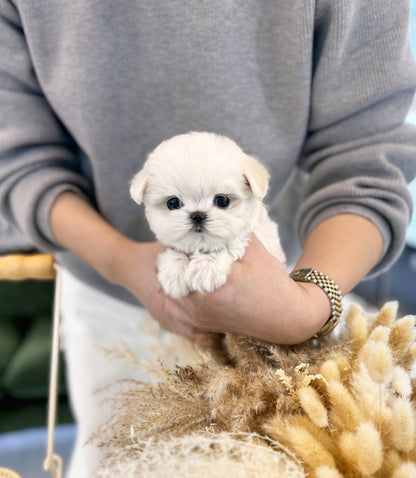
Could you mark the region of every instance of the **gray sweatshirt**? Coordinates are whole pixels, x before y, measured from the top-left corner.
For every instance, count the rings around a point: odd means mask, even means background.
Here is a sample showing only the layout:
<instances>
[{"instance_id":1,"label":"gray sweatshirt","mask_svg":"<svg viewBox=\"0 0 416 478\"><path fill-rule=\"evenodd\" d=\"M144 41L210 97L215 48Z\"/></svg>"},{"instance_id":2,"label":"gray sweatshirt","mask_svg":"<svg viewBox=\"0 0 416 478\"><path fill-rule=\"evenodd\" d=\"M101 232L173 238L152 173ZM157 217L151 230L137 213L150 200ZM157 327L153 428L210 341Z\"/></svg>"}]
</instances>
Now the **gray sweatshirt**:
<instances>
[{"instance_id":1,"label":"gray sweatshirt","mask_svg":"<svg viewBox=\"0 0 416 478\"><path fill-rule=\"evenodd\" d=\"M257 156L271 172L271 183L266 201L272 214L288 233L296 209L296 226L301 242L318 222L335 214L349 212L365 216L379 228L384 238L384 254L375 271L385 268L400 254L411 212L411 199L406 186L416 172L416 139L414 127L403 123L416 86L416 74L408 39L409 2L404 0L121 0L0 0L0 202L2 215L24 233L38 249L54 252L59 262L83 280L125 300L134 300L125 292L105 282L91 268L56 243L48 222L49 209L60 192L70 189L87 198L110 224L129 237L141 241L153 240L142 210L129 198L129 182L150 151L164 139L189 131L212 131L232 138L248 153ZM309 175L300 201L286 200L281 208L278 201L297 169Z\"/></svg>"}]
</instances>

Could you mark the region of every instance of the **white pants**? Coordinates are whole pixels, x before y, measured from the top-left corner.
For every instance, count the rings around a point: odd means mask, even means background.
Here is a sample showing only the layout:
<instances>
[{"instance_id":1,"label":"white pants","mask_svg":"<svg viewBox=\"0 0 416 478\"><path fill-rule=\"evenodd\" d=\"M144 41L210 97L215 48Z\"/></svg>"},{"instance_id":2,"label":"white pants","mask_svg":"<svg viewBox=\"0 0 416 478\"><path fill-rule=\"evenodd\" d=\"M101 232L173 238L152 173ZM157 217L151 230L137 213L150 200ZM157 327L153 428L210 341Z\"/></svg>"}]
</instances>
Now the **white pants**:
<instances>
[{"instance_id":1,"label":"white pants","mask_svg":"<svg viewBox=\"0 0 416 478\"><path fill-rule=\"evenodd\" d=\"M132 378L140 380L147 378L137 370L130 369L120 360L110 360L102 348L122 347L125 343L139 359L151 358L149 347L157 347L159 341L155 335L155 324L145 309L127 304L105 295L80 281L66 271L62 272L62 284L61 315L62 316L61 339L66 361L70 399L73 413L77 423L77 438L67 478L90 478L96 469L101 458L101 453L98 448L85 442L111 415L111 409L107 403L102 403L99 390L121 379ZM153 334L149 333L153 329Z\"/></svg>"}]
</instances>

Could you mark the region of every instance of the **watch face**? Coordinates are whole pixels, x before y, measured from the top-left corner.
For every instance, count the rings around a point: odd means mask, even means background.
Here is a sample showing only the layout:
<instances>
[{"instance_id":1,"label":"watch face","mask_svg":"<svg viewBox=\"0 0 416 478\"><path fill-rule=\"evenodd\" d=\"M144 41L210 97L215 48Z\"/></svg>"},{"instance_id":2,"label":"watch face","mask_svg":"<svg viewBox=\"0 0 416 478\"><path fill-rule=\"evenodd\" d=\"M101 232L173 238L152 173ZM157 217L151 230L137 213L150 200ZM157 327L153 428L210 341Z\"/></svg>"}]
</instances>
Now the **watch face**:
<instances>
[{"instance_id":1,"label":"watch face","mask_svg":"<svg viewBox=\"0 0 416 478\"><path fill-rule=\"evenodd\" d=\"M304 269L299 269L291 273L290 276L293 280L307 280L307 277L315 270L312 268L306 268Z\"/></svg>"},{"instance_id":2,"label":"watch face","mask_svg":"<svg viewBox=\"0 0 416 478\"><path fill-rule=\"evenodd\" d=\"M339 323L342 311L342 306L341 302L342 298L341 293L338 287L331 278L312 268L305 268L293 271L290 276L293 280L301 282L310 282L315 284L321 288L326 294L331 304L332 312L329 318L318 332L312 337L319 338L327 334L333 330L338 323Z\"/></svg>"}]
</instances>

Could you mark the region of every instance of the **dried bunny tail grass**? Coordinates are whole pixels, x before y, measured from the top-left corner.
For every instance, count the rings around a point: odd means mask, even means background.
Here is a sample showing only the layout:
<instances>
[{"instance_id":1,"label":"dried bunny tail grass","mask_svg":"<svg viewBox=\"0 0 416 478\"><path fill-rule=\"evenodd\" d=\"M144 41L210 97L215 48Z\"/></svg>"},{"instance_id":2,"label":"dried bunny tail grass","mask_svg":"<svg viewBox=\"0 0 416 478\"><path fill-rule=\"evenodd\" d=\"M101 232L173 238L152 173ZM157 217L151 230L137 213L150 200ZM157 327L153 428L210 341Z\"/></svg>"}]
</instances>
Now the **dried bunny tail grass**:
<instances>
[{"instance_id":1,"label":"dried bunny tail grass","mask_svg":"<svg viewBox=\"0 0 416 478\"><path fill-rule=\"evenodd\" d=\"M387 345L388 343L389 338L391 330L389 327L383 326L377 326L377 327L373 329L369 336L369 341L380 342L381 342Z\"/></svg>"},{"instance_id":2,"label":"dried bunny tail grass","mask_svg":"<svg viewBox=\"0 0 416 478\"><path fill-rule=\"evenodd\" d=\"M377 472L381 467L383 463L383 445L380 434L372 422L362 422L355 432L345 432L340 436L339 443L340 449L345 459L348 463L359 471L362 475L367 476Z\"/></svg>"},{"instance_id":3,"label":"dried bunny tail grass","mask_svg":"<svg viewBox=\"0 0 416 478\"><path fill-rule=\"evenodd\" d=\"M402 365L402 361L406 359L409 353L410 348L414 342L416 337L415 322L415 316L411 316L409 315L397 320L392 327L389 341L389 345L396 363L397 365Z\"/></svg>"},{"instance_id":4,"label":"dried bunny tail grass","mask_svg":"<svg viewBox=\"0 0 416 478\"><path fill-rule=\"evenodd\" d=\"M320 466L327 466L331 468L335 468L335 462L333 457L321 442L316 439L311 433L302 426L296 425L287 425L285 431L290 449L292 449L305 465L305 469L314 469Z\"/></svg>"},{"instance_id":5,"label":"dried bunny tail grass","mask_svg":"<svg viewBox=\"0 0 416 478\"><path fill-rule=\"evenodd\" d=\"M338 364L339 369L341 376L341 381L348 380L352 372L352 363L351 359L347 356L340 356L335 359Z\"/></svg>"},{"instance_id":6,"label":"dried bunny tail grass","mask_svg":"<svg viewBox=\"0 0 416 478\"><path fill-rule=\"evenodd\" d=\"M401 396L405 398L410 398L413 391L411 383L411 379L408 373L404 368L400 366L395 366L393 372L393 378L391 384L396 393Z\"/></svg>"},{"instance_id":7,"label":"dried bunny tail grass","mask_svg":"<svg viewBox=\"0 0 416 478\"><path fill-rule=\"evenodd\" d=\"M416 464L412 462L405 462L393 471L391 478L412 478L416 477Z\"/></svg>"},{"instance_id":8,"label":"dried bunny tail grass","mask_svg":"<svg viewBox=\"0 0 416 478\"><path fill-rule=\"evenodd\" d=\"M301 415L295 415L289 419L286 415L277 413L273 418L266 423L263 427L264 432L269 436L294 452L304 465L306 472L311 473L316 468L320 466L327 466L330 468L335 468L335 462L332 453L335 449L333 441L327 429L319 428L305 416Z\"/></svg>"},{"instance_id":9,"label":"dried bunny tail grass","mask_svg":"<svg viewBox=\"0 0 416 478\"><path fill-rule=\"evenodd\" d=\"M350 389L359 404L361 413L366 420L371 420L377 424L383 436L387 435L390 431L391 427L392 413L388 403L391 397L392 391L387 386L378 384L371 379L367 368L362 362L357 371L351 376Z\"/></svg>"},{"instance_id":10,"label":"dried bunny tail grass","mask_svg":"<svg viewBox=\"0 0 416 478\"><path fill-rule=\"evenodd\" d=\"M347 314L345 316L345 323L348 331L350 331L350 328L352 323L355 319L356 317L360 315L364 315L363 309L362 308L359 304L353 303L348 310ZM351 335L349 332L349 336L351 337Z\"/></svg>"},{"instance_id":11,"label":"dried bunny tail grass","mask_svg":"<svg viewBox=\"0 0 416 478\"><path fill-rule=\"evenodd\" d=\"M330 420L338 429L355 430L359 425L363 419L362 414L356 400L349 390L341 383L337 381L328 381L327 393L330 401Z\"/></svg>"},{"instance_id":12,"label":"dried bunny tail grass","mask_svg":"<svg viewBox=\"0 0 416 478\"><path fill-rule=\"evenodd\" d=\"M364 315L363 311L359 305L353 304L350 309L346 317L347 329L349 337L353 342L354 351L358 349L364 344L368 337L369 329L369 323L368 318Z\"/></svg>"},{"instance_id":13,"label":"dried bunny tail grass","mask_svg":"<svg viewBox=\"0 0 416 478\"><path fill-rule=\"evenodd\" d=\"M324 447L332 456L336 457L339 453L336 441L334 438L336 435L336 431L329 427L321 428L316 425L305 415L299 414L293 416L293 417L289 422L293 424L303 428L311 434L317 441L321 443ZM285 421L288 423L288 420Z\"/></svg>"},{"instance_id":14,"label":"dried bunny tail grass","mask_svg":"<svg viewBox=\"0 0 416 478\"><path fill-rule=\"evenodd\" d=\"M397 317L398 309L399 305L397 301L391 301L386 303L385 303L378 313L372 326L372 328L379 326L385 326L390 328L393 324Z\"/></svg>"},{"instance_id":15,"label":"dried bunny tail grass","mask_svg":"<svg viewBox=\"0 0 416 478\"><path fill-rule=\"evenodd\" d=\"M310 472L320 466L327 466L331 468L335 468L335 462L333 457L323 442L317 436L324 432L318 427L312 433L306 428L302 422L297 423L296 419L290 421L290 424L285 416L277 414L263 426L263 430L272 438L293 451L298 458L303 462L306 471Z\"/></svg>"},{"instance_id":16,"label":"dried bunny tail grass","mask_svg":"<svg viewBox=\"0 0 416 478\"><path fill-rule=\"evenodd\" d=\"M323 467L318 467L315 472L316 478L343 478L343 476L336 468L332 468L325 466L321 466Z\"/></svg>"},{"instance_id":17,"label":"dried bunny tail grass","mask_svg":"<svg viewBox=\"0 0 416 478\"><path fill-rule=\"evenodd\" d=\"M356 458L358 469L365 475L369 475L376 472L381 468L383 460L383 445L379 431L375 427L373 423L369 422L365 422L359 425L357 432L355 434L357 455Z\"/></svg>"},{"instance_id":18,"label":"dried bunny tail grass","mask_svg":"<svg viewBox=\"0 0 416 478\"><path fill-rule=\"evenodd\" d=\"M389 346L382 342L374 342L373 340L369 340L360 351L359 355L359 359L363 361L367 367L370 376L373 381L380 384L386 384L390 383L393 377L393 359Z\"/></svg>"},{"instance_id":19,"label":"dried bunny tail grass","mask_svg":"<svg viewBox=\"0 0 416 478\"><path fill-rule=\"evenodd\" d=\"M405 462L399 452L393 448L389 447L391 448L386 449L384 457L383 466L380 472L381 476L391 477L394 469L395 470L397 469Z\"/></svg>"},{"instance_id":20,"label":"dried bunny tail grass","mask_svg":"<svg viewBox=\"0 0 416 478\"><path fill-rule=\"evenodd\" d=\"M351 464L355 462L354 461L356 456L355 443L354 436L353 432L344 431L339 437L338 444L342 455L344 459L349 465L351 468Z\"/></svg>"},{"instance_id":21,"label":"dried bunny tail grass","mask_svg":"<svg viewBox=\"0 0 416 478\"><path fill-rule=\"evenodd\" d=\"M289 418L286 414L280 413L276 413L270 420L263 425L262 431L282 445L291 450L303 461L308 472L312 472L315 465L317 466L326 465L333 467L334 461L331 455L336 451L336 447L332 438L327 428L323 429L316 426L307 416L300 414L296 414Z\"/></svg>"},{"instance_id":22,"label":"dried bunny tail grass","mask_svg":"<svg viewBox=\"0 0 416 478\"><path fill-rule=\"evenodd\" d=\"M119 476L125 478L165 478L169 476L185 478L244 478L262 478L266 476L272 478L306 478L305 473L299 463L289 456L270 447L256 444L254 437L248 436L238 440L226 433L215 434L201 433L194 433L185 436L159 440L152 439L144 441L135 439L130 447L134 452L133 456L130 451L126 454L124 449L117 450L111 458L99 469L94 478L111 478Z\"/></svg>"},{"instance_id":23,"label":"dried bunny tail grass","mask_svg":"<svg viewBox=\"0 0 416 478\"><path fill-rule=\"evenodd\" d=\"M398 397L394 402L392 406L392 422L394 425L391 431L391 437L392 443L397 450L405 452L409 452L414 448L415 442L415 411L410 401L404 398Z\"/></svg>"},{"instance_id":24,"label":"dried bunny tail grass","mask_svg":"<svg viewBox=\"0 0 416 478\"><path fill-rule=\"evenodd\" d=\"M300 404L302 408L309 418L314 424L320 428L328 427L328 415L327 410L324 405L318 393L315 389L308 385L309 386L304 386L298 389L297 392Z\"/></svg>"},{"instance_id":25,"label":"dried bunny tail grass","mask_svg":"<svg viewBox=\"0 0 416 478\"><path fill-rule=\"evenodd\" d=\"M339 381L341 380L341 376L338 364L335 360L326 360L321 366L320 370L320 374L324 377L326 381L335 380Z\"/></svg>"}]
</instances>

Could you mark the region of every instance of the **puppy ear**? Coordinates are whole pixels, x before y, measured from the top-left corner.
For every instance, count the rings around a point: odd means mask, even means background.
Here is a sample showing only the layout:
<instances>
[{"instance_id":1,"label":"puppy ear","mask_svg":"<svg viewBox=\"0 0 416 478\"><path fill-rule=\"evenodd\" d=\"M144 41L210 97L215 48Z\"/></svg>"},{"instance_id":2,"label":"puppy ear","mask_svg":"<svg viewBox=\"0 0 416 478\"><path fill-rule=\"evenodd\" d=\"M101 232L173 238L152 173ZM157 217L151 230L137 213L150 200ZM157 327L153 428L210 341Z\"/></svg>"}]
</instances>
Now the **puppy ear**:
<instances>
[{"instance_id":1,"label":"puppy ear","mask_svg":"<svg viewBox=\"0 0 416 478\"><path fill-rule=\"evenodd\" d=\"M243 174L247 182L253 193L256 198L261 200L265 197L268 187L270 175L266 169L258 160L253 157L247 155L244 159L243 164Z\"/></svg>"},{"instance_id":2,"label":"puppy ear","mask_svg":"<svg viewBox=\"0 0 416 478\"><path fill-rule=\"evenodd\" d=\"M145 190L147 186L148 182L148 175L144 168L134 176L130 184L130 194L132 198L137 204L141 204L143 202Z\"/></svg>"}]
</instances>

